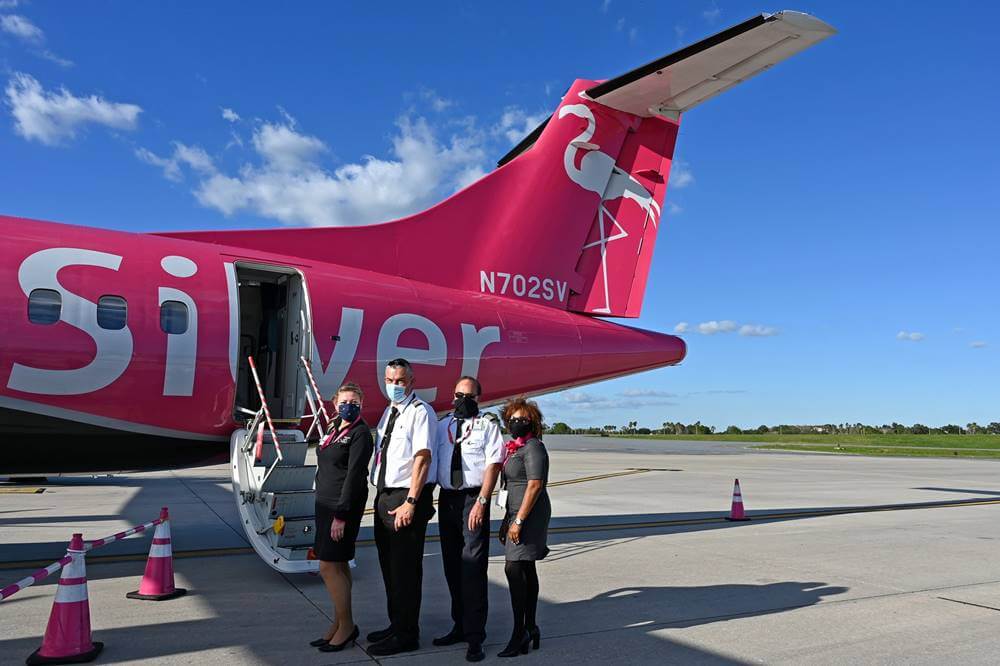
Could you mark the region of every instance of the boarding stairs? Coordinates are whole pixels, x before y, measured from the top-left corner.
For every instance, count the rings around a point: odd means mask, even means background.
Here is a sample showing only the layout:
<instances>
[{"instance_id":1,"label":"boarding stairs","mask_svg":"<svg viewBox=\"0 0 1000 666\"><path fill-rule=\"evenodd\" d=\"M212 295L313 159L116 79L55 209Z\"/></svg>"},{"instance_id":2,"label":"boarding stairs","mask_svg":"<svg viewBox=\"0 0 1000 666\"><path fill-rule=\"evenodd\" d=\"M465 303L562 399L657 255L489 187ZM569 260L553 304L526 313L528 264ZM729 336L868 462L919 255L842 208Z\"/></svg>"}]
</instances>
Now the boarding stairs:
<instances>
[{"instance_id":1,"label":"boarding stairs","mask_svg":"<svg viewBox=\"0 0 1000 666\"><path fill-rule=\"evenodd\" d=\"M247 419L246 425L232 433L230 445L233 489L240 519L248 540L255 551L269 566L283 573L305 573L318 571L318 561L311 558L315 526L314 510L316 465L306 464L308 438L320 433L326 414L305 359L301 359L309 379L309 389L306 394L310 412L301 419L271 419L263 391L258 387L262 407L256 412L238 409ZM303 431L304 421L311 421L309 428ZM256 369L251 358L251 367L256 381Z\"/></svg>"}]
</instances>

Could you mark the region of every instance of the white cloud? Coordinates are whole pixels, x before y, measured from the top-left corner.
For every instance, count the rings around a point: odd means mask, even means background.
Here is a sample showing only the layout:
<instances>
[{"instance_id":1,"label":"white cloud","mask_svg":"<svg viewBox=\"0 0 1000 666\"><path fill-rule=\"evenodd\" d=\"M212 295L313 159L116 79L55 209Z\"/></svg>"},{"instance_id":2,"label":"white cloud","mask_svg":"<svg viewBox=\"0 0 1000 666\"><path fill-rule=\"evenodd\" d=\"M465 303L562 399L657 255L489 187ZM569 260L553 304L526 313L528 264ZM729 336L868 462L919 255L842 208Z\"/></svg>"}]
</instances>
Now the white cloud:
<instances>
[{"instance_id":1,"label":"white cloud","mask_svg":"<svg viewBox=\"0 0 1000 666\"><path fill-rule=\"evenodd\" d=\"M778 328L756 324L743 324L739 330L739 335L749 337L766 337L778 335Z\"/></svg>"},{"instance_id":2,"label":"white cloud","mask_svg":"<svg viewBox=\"0 0 1000 666\"><path fill-rule=\"evenodd\" d=\"M683 208L677 204L672 201L668 201L666 204L666 213L669 215L677 215L683 212Z\"/></svg>"},{"instance_id":3,"label":"white cloud","mask_svg":"<svg viewBox=\"0 0 1000 666\"><path fill-rule=\"evenodd\" d=\"M603 0L601 8L601 12L603 13L607 13L610 6L612 0Z\"/></svg>"},{"instance_id":4,"label":"white cloud","mask_svg":"<svg viewBox=\"0 0 1000 666\"><path fill-rule=\"evenodd\" d=\"M144 148L136 149L136 155L140 160L163 169L165 178L178 183L182 178L182 166L186 166L199 173L207 175L217 173L212 159L202 148L195 146L189 146L179 143L174 143L174 153L168 158L161 157Z\"/></svg>"},{"instance_id":5,"label":"white cloud","mask_svg":"<svg viewBox=\"0 0 1000 666\"><path fill-rule=\"evenodd\" d=\"M629 41L633 43L637 41L638 35L638 27L631 27L628 33Z\"/></svg>"},{"instance_id":6,"label":"white cloud","mask_svg":"<svg viewBox=\"0 0 1000 666\"><path fill-rule=\"evenodd\" d=\"M81 125L94 124L121 130L133 130L137 125L138 117L142 110L138 105L112 102L97 96L78 97L61 87L58 92L46 91L36 79L24 73L15 73L8 83L6 90L7 103L15 119L15 131L27 140L37 140L47 145L56 145L64 140L74 138Z\"/></svg>"},{"instance_id":7,"label":"white cloud","mask_svg":"<svg viewBox=\"0 0 1000 666\"><path fill-rule=\"evenodd\" d=\"M695 180L692 172L690 168L690 164L680 159L674 159L671 165L669 185L671 188L678 189L686 187L692 184Z\"/></svg>"},{"instance_id":8,"label":"white cloud","mask_svg":"<svg viewBox=\"0 0 1000 666\"><path fill-rule=\"evenodd\" d=\"M521 108L512 106L505 109L499 121L493 128L493 132L506 138L512 145L516 144L533 131L549 115L546 111L530 114Z\"/></svg>"},{"instance_id":9,"label":"white cloud","mask_svg":"<svg viewBox=\"0 0 1000 666\"><path fill-rule=\"evenodd\" d=\"M673 398L678 396L675 393L653 389L627 389L620 395L627 397L639 397L662 398Z\"/></svg>"},{"instance_id":10,"label":"white cloud","mask_svg":"<svg viewBox=\"0 0 1000 666\"><path fill-rule=\"evenodd\" d=\"M454 102L437 94L433 89L425 88L421 88L419 92L421 98L436 112L441 112L453 106Z\"/></svg>"},{"instance_id":11,"label":"white cloud","mask_svg":"<svg viewBox=\"0 0 1000 666\"><path fill-rule=\"evenodd\" d=\"M719 333L728 333L737 330L738 325L734 321L728 320L717 321L714 320L698 324L698 332L704 335L713 335Z\"/></svg>"},{"instance_id":12,"label":"white cloud","mask_svg":"<svg viewBox=\"0 0 1000 666\"><path fill-rule=\"evenodd\" d=\"M971 347L975 349L979 349L987 347L987 343L984 341L974 341L970 343L970 347Z\"/></svg>"},{"instance_id":13,"label":"white cloud","mask_svg":"<svg viewBox=\"0 0 1000 666\"><path fill-rule=\"evenodd\" d=\"M221 114L224 119L232 123L238 122L240 118L239 114L230 108L221 108Z\"/></svg>"},{"instance_id":14,"label":"white cloud","mask_svg":"<svg viewBox=\"0 0 1000 666\"><path fill-rule=\"evenodd\" d=\"M19 38L30 42L39 43L44 40L44 32L28 19L21 15L8 15L0 16L0 30Z\"/></svg>"},{"instance_id":15,"label":"white cloud","mask_svg":"<svg viewBox=\"0 0 1000 666\"><path fill-rule=\"evenodd\" d=\"M19 0L0 0L0 9L12 9L17 7L19 3Z\"/></svg>"},{"instance_id":16,"label":"white cloud","mask_svg":"<svg viewBox=\"0 0 1000 666\"><path fill-rule=\"evenodd\" d=\"M702 16L704 20L710 24L713 24L717 21L721 14L721 10L718 6L713 3L712 7L702 12Z\"/></svg>"},{"instance_id":17,"label":"white cloud","mask_svg":"<svg viewBox=\"0 0 1000 666\"><path fill-rule=\"evenodd\" d=\"M404 117L397 122L398 131L392 142L391 158L381 159L373 156L329 170L320 161L330 153L323 140L299 131L287 113L284 122L264 123L254 131L252 142L255 158L245 163L232 175L217 168L202 148L178 143L172 156L165 159L145 150L137 152L139 159L162 168L167 179L178 180L183 167L188 167L200 178L193 191L199 203L228 215L246 211L286 223L325 226L357 225L394 219L426 207L444 190L454 191L481 176L485 155L481 132L442 141L425 119Z\"/></svg>"},{"instance_id":18,"label":"white cloud","mask_svg":"<svg viewBox=\"0 0 1000 666\"><path fill-rule=\"evenodd\" d=\"M679 24L675 24L674 29L675 37L678 44L681 43L687 30L685 26Z\"/></svg>"},{"instance_id":19,"label":"white cloud","mask_svg":"<svg viewBox=\"0 0 1000 666\"><path fill-rule=\"evenodd\" d=\"M916 342L922 341L925 337L923 333L916 332L912 332L900 331L896 336L897 340L911 341Z\"/></svg>"},{"instance_id":20,"label":"white cloud","mask_svg":"<svg viewBox=\"0 0 1000 666\"><path fill-rule=\"evenodd\" d=\"M688 322L679 322L674 328L674 332L680 334L686 333L690 330L690 326Z\"/></svg>"},{"instance_id":21,"label":"white cloud","mask_svg":"<svg viewBox=\"0 0 1000 666\"><path fill-rule=\"evenodd\" d=\"M616 23L616 28L615 26L616 31L620 32L624 30L625 25L626 21L625 18L619 18Z\"/></svg>"}]
</instances>

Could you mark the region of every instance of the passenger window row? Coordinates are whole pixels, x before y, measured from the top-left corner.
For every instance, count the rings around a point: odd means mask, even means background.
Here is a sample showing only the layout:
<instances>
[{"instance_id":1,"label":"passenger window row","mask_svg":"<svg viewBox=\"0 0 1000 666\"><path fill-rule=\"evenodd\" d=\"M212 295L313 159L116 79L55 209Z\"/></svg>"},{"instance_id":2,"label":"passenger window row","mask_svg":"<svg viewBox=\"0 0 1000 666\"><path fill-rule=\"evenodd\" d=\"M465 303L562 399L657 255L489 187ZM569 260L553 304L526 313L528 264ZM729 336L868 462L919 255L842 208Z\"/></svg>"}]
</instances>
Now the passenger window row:
<instances>
[{"instance_id":1,"label":"passenger window row","mask_svg":"<svg viewBox=\"0 0 1000 666\"><path fill-rule=\"evenodd\" d=\"M62 305L61 292L49 289L35 289L29 294L28 305L28 318L31 323L43 325L54 324L60 320ZM127 316L127 302L123 297L112 295L100 296L97 305L97 323L100 328L108 330L121 330L126 326ZM188 308L185 303L178 301L164 301L160 307L160 328L167 334L184 334L188 328Z\"/></svg>"}]
</instances>

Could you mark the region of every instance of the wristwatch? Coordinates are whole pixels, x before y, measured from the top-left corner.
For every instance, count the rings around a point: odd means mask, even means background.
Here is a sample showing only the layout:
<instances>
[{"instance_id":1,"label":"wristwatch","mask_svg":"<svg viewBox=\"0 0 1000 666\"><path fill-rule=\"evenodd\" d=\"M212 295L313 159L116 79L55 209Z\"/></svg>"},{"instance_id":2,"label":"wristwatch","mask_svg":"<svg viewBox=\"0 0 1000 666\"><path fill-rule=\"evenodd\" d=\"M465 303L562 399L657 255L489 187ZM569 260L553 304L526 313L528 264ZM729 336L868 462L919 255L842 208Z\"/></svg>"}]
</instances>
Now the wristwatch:
<instances>
[{"instance_id":1,"label":"wristwatch","mask_svg":"<svg viewBox=\"0 0 1000 666\"><path fill-rule=\"evenodd\" d=\"M490 500L486 497L480 495L480 496L476 497L479 504L484 506L488 505L489 501Z\"/></svg>"},{"instance_id":2,"label":"wristwatch","mask_svg":"<svg viewBox=\"0 0 1000 666\"><path fill-rule=\"evenodd\" d=\"M405 500L406 503L411 505L415 505L417 503L417 499L416 498L412 496L408 496Z\"/></svg>"},{"instance_id":3,"label":"wristwatch","mask_svg":"<svg viewBox=\"0 0 1000 666\"><path fill-rule=\"evenodd\" d=\"M516 517L513 521L514 524L519 526L523 525L524 520L520 519L522 518Z\"/></svg>"}]
</instances>

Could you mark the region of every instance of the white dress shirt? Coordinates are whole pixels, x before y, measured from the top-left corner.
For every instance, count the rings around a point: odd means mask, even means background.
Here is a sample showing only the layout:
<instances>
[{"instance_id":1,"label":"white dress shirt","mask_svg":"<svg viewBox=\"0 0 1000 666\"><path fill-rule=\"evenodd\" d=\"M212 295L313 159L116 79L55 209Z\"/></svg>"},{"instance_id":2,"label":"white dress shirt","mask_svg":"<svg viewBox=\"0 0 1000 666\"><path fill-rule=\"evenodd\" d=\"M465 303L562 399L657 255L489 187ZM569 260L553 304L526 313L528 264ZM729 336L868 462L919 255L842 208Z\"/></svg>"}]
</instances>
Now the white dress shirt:
<instances>
[{"instance_id":1,"label":"white dress shirt","mask_svg":"<svg viewBox=\"0 0 1000 666\"><path fill-rule=\"evenodd\" d=\"M437 481L443 489L455 489L451 482L451 467L454 448L456 444L461 446L462 467L464 481L460 489L468 489L482 486L486 467L491 464L502 464L504 455L504 441L498 425L491 419L481 416L464 420L461 433L456 433L456 420L453 414L449 414L438 422L437 450L434 455L434 466L437 471Z\"/></svg>"},{"instance_id":2,"label":"white dress shirt","mask_svg":"<svg viewBox=\"0 0 1000 666\"><path fill-rule=\"evenodd\" d=\"M411 484L414 456L421 451L429 451L432 457L430 462L426 483L433 483L436 477L433 457L435 453L435 414L430 406L412 392L400 403L394 406L400 411L393 428L387 450L382 452L382 442L393 405L388 405L378 425L375 446L375 461L370 472L370 480L373 485L377 484L380 464L386 464L385 488L409 488Z\"/></svg>"}]
</instances>

